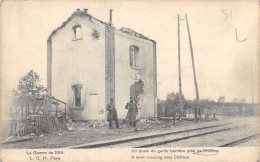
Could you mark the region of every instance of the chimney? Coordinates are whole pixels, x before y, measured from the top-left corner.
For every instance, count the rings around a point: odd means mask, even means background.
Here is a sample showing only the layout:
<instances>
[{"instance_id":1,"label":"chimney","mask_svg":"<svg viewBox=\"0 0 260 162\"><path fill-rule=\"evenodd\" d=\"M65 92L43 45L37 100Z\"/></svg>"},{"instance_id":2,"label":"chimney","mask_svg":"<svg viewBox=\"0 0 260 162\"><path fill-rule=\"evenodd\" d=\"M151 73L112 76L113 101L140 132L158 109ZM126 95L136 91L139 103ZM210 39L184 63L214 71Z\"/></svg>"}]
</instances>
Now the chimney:
<instances>
[{"instance_id":1,"label":"chimney","mask_svg":"<svg viewBox=\"0 0 260 162\"><path fill-rule=\"evenodd\" d=\"M87 10L85 7L84 12L87 13L88 9Z\"/></svg>"},{"instance_id":2,"label":"chimney","mask_svg":"<svg viewBox=\"0 0 260 162\"><path fill-rule=\"evenodd\" d=\"M109 12L110 10L110 19L109 24L112 25L112 11L114 10L110 9Z\"/></svg>"}]
</instances>

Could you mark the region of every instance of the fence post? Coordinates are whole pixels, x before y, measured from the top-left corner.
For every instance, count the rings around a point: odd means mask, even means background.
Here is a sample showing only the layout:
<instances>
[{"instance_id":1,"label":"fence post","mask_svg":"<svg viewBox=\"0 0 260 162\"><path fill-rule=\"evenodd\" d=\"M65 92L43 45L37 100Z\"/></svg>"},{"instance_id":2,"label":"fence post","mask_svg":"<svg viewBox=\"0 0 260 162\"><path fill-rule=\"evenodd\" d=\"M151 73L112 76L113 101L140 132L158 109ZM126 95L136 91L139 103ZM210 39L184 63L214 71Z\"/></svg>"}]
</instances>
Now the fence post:
<instances>
[{"instance_id":1,"label":"fence post","mask_svg":"<svg viewBox=\"0 0 260 162\"><path fill-rule=\"evenodd\" d=\"M10 129L10 134L12 137L12 119L10 123L11 124Z\"/></svg>"},{"instance_id":2,"label":"fence post","mask_svg":"<svg viewBox=\"0 0 260 162\"><path fill-rule=\"evenodd\" d=\"M57 115L58 107L58 103L57 101L56 110L56 117Z\"/></svg>"}]
</instances>

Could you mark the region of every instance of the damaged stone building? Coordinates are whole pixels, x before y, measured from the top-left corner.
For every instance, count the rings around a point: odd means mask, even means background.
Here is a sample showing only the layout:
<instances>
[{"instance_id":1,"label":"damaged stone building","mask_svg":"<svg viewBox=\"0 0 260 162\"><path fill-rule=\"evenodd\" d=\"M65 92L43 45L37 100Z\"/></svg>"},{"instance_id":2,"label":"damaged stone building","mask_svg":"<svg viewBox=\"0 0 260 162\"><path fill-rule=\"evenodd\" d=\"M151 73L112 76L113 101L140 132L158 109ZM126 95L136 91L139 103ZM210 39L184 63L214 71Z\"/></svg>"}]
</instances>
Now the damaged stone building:
<instances>
[{"instance_id":1,"label":"damaged stone building","mask_svg":"<svg viewBox=\"0 0 260 162\"><path fill-rule=\"evenodd\" d=\"M130 96L134 97L139 109L139 117L141 118L157 116L157 83L156 50L156 42L128 28L116 29L112 23L112 10L110 10L110 21L106 23L95 18L89 14L87 9L82 10L77 9L62 25L52 32L47 41L47 93L61 100L66 102L69 110L70 118L74 120L103 120L107 118L106 106L112 96L115 100L115 104L119 118L125 118L127 113L125 106L129 100Z\"/></svg>"}]
</instances>

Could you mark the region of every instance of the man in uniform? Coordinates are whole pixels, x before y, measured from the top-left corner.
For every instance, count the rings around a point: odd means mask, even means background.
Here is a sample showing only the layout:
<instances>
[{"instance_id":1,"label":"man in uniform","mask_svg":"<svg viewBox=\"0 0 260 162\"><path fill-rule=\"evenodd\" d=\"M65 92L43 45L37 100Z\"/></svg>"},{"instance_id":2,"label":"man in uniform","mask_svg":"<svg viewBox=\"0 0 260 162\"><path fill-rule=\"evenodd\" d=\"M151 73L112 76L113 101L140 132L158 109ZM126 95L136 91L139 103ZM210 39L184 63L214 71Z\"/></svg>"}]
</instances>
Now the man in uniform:
<instances>
[{"instance_id":1,"label":"man in uniform","mask_svg":"<svg viewBox=\"0 0 260 162\"><path fill-rule=\"evenodd\" d=\"M129 101L125 107L125 108L129 110L128 111L127 115L126 120L130 122L130 126L132 127L136 127L136 114L138 114L138 111L137 106L134 102L132 97L130 97L130 103Z\"/></svg>"},{"instance_id":2,"label":"man in uniform","mask_svg":"<svg viewBox=\"0 0 260 162\"><path fill-rule=\"evenodd\" d=\"M108 104L106 110L107 108L108 113L107 118L108 123L109 121L109 128L111 129L113 128L112 123L114 120L116 124L116 128L120 129L119 128L119 124L118 120L117 113L114 102L114 99L112 98L110 98L110 103Z\"/></svg>"}]
</instances>

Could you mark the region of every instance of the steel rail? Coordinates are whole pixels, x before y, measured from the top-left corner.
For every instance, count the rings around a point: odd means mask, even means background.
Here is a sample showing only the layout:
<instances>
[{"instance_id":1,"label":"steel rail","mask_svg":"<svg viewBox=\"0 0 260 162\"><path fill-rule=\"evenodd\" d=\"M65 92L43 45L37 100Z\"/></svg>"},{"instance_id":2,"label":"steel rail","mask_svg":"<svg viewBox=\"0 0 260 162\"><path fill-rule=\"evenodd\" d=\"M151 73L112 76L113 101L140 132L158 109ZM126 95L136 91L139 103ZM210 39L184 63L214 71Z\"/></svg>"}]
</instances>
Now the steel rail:
<instances>
[{"instance_id":1,"label":"steel rail","mask_svg":"<svg viewBox=\"0 0 260 162\"><path fill-rule=\"evenodd\" d=\"M116 139L113 141L107 141L100 143L96 143L92 144L90 143L84 144L73 146L68 147L68 148L73 149L90 148L96 148L108 146L124 143L135 141L149 139L149 138L153 138L163 136L175 134L188 132L193 131L206 129L211 128L223 126L232 124L230 123L224 123L226 124L221 124L208 126L204 127L197 128L185 130L175 131L171 132L163 133L152 135L137 137L125 139Z\"/></svg>"},{"instance_id":2,"label":"steel rail","mask_svg":"<svg viewBox=\"0 0 260 162\"><path fill-rule=\"evenodd\" d=\"M209 134L220 132L233 129L240 127L242 126L237 126L235 127L228 128L217 130L211 131L202 133L194 134L196 135L191 135L183 137L173 139L167 140L165 140L158 142L148 144L142 145L135 147L136 148L142 148L151 147L163 145L169 143L177 142L178 141L185 140L191 138L197 137Z\"/></svg>"},{"instance_id":3,"label":"steel rail","mask_svg":"<svg viewBox=\"0 0 260 162\"><path fill-rule=\"evenodd\" d=\"M259 135L259 133L257 133L252 135L236 140L219 146L217 147L224 147L233 146L238 144L242 142L255 137Z\"/></svg>"}]
</instances>

